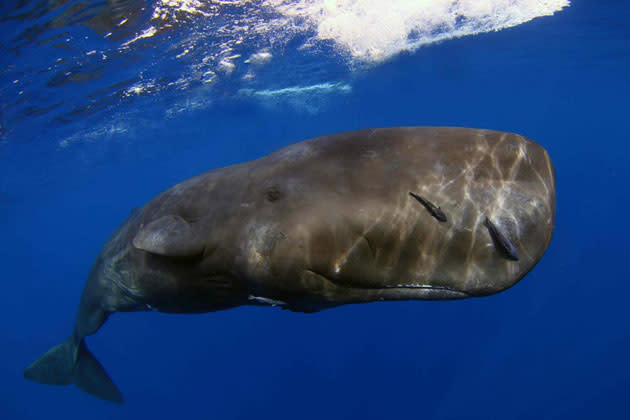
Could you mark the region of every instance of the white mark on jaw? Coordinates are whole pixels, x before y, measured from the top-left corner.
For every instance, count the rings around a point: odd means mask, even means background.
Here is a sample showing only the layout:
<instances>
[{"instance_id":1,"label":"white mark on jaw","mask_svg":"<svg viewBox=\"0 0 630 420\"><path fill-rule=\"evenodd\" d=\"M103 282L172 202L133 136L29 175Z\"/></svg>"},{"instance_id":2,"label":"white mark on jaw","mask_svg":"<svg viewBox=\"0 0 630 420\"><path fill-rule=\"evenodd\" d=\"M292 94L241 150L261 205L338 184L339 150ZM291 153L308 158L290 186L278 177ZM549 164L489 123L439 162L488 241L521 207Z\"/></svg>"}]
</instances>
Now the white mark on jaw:
<instances>
[{"instance_id":1,"label":"white mark on jaw","mask_svg":"<svg viewBox=\"0 0 630 420\"><path fill-rule=\"evenodd\" d=\"M272 306L283 306L287 305L286 302L278 300L262 297L252 295L248 295L248 300Z\"/></svg>"}]
</instances>

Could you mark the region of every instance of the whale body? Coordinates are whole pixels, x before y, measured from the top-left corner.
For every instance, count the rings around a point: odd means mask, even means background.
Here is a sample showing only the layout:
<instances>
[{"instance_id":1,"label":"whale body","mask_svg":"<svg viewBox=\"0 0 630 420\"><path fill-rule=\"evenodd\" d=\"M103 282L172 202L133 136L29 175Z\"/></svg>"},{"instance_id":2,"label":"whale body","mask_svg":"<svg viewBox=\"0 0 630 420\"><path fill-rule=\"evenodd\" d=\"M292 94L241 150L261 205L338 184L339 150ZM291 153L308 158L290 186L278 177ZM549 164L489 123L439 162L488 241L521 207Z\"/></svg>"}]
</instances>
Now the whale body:
<instances>
[{"instance_id":1,"label":"whale body","mask_svg":"<svg viewBox=\"0 0 630 420\"><path fill-rule=\"evenodd\" d=\"M96 332L111 313L150 310L172 313L196 313L216 311L244 305L269 305L299 312L314 312L344 304L391 300L428 299L456 299L491 295L513 286L537 264L550 242L554 225L555 186L553 165L546 151L534 141L516 134L480 129L437 127L405 127L361 130L322 137L297 143L254 161L209 171L172 187L130 215L103 246L84 287L73 332L65 342L54 347L26 369L24 377L42 383L60 385L73 383L86 392L109 401L122 402L122 394L85 345L85 337Z\"/></svg>"}]
</instances>

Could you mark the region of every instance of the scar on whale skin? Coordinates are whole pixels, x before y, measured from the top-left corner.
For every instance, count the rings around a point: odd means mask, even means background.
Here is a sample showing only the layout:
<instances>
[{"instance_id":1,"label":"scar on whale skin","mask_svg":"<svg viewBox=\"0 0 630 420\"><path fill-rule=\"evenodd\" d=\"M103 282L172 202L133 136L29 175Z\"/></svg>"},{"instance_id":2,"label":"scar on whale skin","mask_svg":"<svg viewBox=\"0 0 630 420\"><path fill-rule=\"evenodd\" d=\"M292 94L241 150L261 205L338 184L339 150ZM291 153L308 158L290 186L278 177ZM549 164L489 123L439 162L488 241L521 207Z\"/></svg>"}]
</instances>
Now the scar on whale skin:
<instances>
[{"instance_id":1,"label":"scar on whale skin","mask_svg":"<svg viewBox=\"0 0 630 420\"><path fill-rule=\"evenodd\" d=\"M440 207L435 205L428 200L410 191L409 194L424 206L434 218L441 222L447 222L447 217Z\"/></svg>"},{"instance_id":2,"label":"scar on whale skin","mask_svg":"<svg viewBox=\"0 0 630 420\"><path fill-rule=\"evenodd\" d=\"M519 254L516 248L511 241L502 234L495 225L491 222L486 215L484 223L488 230L496 247L500 249L502 252L508 259L516 261L519 260Z\"/></svg>"}]
</instances>

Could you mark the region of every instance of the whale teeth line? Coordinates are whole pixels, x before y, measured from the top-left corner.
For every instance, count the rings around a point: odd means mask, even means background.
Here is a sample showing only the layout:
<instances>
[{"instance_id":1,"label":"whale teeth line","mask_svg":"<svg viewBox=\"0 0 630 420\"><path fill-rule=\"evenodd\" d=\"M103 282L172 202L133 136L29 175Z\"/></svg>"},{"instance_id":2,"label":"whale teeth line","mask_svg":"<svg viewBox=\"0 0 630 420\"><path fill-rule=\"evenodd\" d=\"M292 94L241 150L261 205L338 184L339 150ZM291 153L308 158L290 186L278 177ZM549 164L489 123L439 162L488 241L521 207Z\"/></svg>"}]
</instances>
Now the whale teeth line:
<instances>
[{"instance_id":1,"label":"whale teeth line","mask_svg":"<svg viewBox=\"0 0 630 420\"><path fill-rule=\"evenodd\" d=\"M397 285L385 286L384 289L422 289L437 290L441 290L455 292L464 294L468 295L470 294L459 289L452 288L444 286L433 285L419 284L399 284Z\"/></svg>"}]
</instances>

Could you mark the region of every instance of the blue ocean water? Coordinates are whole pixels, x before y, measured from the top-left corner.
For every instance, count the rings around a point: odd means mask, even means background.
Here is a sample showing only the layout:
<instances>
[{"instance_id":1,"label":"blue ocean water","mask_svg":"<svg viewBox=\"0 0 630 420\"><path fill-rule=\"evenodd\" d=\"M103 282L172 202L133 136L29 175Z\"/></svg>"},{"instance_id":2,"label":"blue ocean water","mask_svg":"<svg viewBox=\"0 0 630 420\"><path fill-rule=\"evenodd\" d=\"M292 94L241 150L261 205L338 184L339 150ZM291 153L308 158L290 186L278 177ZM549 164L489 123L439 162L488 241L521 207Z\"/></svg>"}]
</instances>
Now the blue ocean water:
<instances>
[{"instance_id":1,"label":"blue ocean water","mask_svg":"<svg viewBox=\"0 0 630 420\"><path fill-rule=\"evenodd\" d=\"M0 260L2 267L0 416L7 419L340 418L506 419L553 418L630 418L626 395L630 385L627 260L630 254L626 213L630 205L630 103L630 3L621 0L432 2L309 1L19 1L5 1L0 8ZM128 213L175 183L206 170L256 158L296 141L358 128L410 125L445 125L487 128L521 133L544 145L554 162L557 179L556 229L549 249L535 269L514 288L487 298L441 302L391 302L346 306L314 314L298 314L271 308L245 307L206 315L116 314L87 343L123 392L127 402L121 406L95 399L72 387L48 387L23 380L23 368L70 333L84 280L103 243Z\"/></svg>"}]
</instances>

